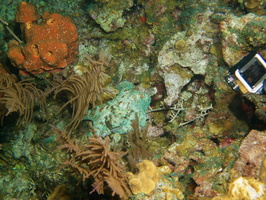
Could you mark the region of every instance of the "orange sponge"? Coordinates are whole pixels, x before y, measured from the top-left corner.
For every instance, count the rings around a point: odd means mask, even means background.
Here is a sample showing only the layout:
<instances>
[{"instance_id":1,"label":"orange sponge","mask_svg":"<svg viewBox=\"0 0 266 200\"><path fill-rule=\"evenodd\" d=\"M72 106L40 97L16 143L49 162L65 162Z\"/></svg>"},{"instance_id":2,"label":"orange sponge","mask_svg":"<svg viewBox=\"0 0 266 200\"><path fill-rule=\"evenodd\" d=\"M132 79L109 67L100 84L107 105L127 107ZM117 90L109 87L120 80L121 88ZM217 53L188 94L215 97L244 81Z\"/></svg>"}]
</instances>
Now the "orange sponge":
<instances>
[{"instance_id":1,"label":"orange sponge","mask_svg":"<svg viewBox=\"0 0 266 200\"><path fill-rule=\"evenodd\" d=\"M44 12L42 16L42 21L37 24L37 20L40 18L35 6L29 3L23 2L18 6L18 10L16 16L16 21L20 23L22 31L26 44L21 47L14 41L9 42L8 56L13 64L20 69L21 74L28 74L37 75L46 72L52 72L61 70L69 64L77 61L78 47L78 34L77 29L71 18L63 16L57 13L52 13Z\"/></svg>"}]
</instances>

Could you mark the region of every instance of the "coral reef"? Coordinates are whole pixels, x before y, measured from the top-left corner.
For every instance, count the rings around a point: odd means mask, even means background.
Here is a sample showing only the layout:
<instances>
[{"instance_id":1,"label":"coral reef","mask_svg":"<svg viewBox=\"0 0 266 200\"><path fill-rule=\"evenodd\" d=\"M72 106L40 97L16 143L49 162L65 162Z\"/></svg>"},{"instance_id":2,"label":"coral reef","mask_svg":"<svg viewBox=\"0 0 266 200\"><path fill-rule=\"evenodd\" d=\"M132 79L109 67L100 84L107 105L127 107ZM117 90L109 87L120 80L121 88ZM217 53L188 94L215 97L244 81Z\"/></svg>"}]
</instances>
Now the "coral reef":
<instances>
[{"instance_id":1,"label":"coral reef","mask_svg":"<svg viewBox=\"0 0 266 200\"><path fill-rule=\"evenodd\" d=\"M265 189L265 167L266 169L265 160L266 162L265 155L266 151L265 150L265 132L260 132L253 129L246 137L242 142L239 151L239 157L235 164L234 169L231 170L231 176L226 195L214 197L213 200L227 200L231 199L235 200L240 199L254 199L261 200L266 198Z\"/></svg>"},{"instance_id":2,"label":"coral reef","mask_svg":"<svg viewBox=\"0 0 266 200\"><path fill-rule=\"evenodd\" d=\"M113 0L109 0L109 1L97 3L97 0L96 3L90 5L89 12L90 16L100 25L103 30L107 32L111 32L116 30L119 28L123 27L126 21L125 17L123 16L123 12L124 12L134 5L132 0L119 1Z\"/></svg>"},{"instance_id":3,"label":"coral reef","mask_svg":"<svg viewBox=\"0 0 266 200\"><path fill-rule=\"evenodd\" d=\"M9 126L4 124L5 132L13 132L13 139L7 144L5 141L4 147L0 152L0 156L1 160L0 164L1 168L1 175L0 177L1 187L0 191L1 195L1 199L5 199L5 200L17 198L24 199L29 199L34 197L36 199L43 199L38 194L38 190L47 197L58 184L66 183L68 178L60 168L53 167L64 161L61 153L57 150L57 146L53 146L51 143L53 136L45 137L41 131L50 126L43 127L32 122L28 124L23 123L19 128L15 128L16 121L12 122L13 126L10 126L10 121L6 120L4 122L9 122ZM29 171L33 172L29 177ZM2 173L8 169L6 174ZM1 161L5 160L6 164ZM76 180L72 180L75 184ZM43 185L49 186L47 188ZM13 120L12 116L10 120ZM1 136L3 136L2 132Z\"/></svg>"},{"instance_id":4,"label":"coral reef","mask_svg":"<svg viewBox=\"0 0 266 200\"><path fill-rule=\"evenodd\" d=\"M258 50L263 49L266 40L265 37L266 34L264 28L266 24L266 16L258 16L252 13L248 14L240 17L238 17L232 14L225 16L224 20L220 22L220 29L222 33L222 47L223 57L225 61L229 66L233 66L235 64L245 56L252 48L256 47Z\"/></svg>"},{"instance_id":5,"label":"coral reef","mask_svg":"<svg viewBox=\"0 0 266 200\"><path fill-rule=\"evenodd\" d=\"M117 195L122 199L127 199L127 196L131 193L126 182L125 166L121 162L125 152L120 151L118 152L111 151L109 148L109 142L107 136L103 141L98 137L89 137L89 145L83 145L74 138L69 138L71 137L64 132L57 129L54 129L60 138L60 139L64 144L59 148L67 150L71 156L64 164L68 165L77 170L77 173L82 175L84 181L92 176L94 179L93 187L95 188L90 192L98 191L96 192L103 195L106 185L112 190L112 196Z\"/></svg>"},{"instance_id":6,"label":"coral reef","mask_svg":"<svg viewBox=\"0 0 266 200\"><path fill-rule=\"evenodd\" d=\"M183 87L189 83L194 74L201 75L205 75L209 67L214 68L217 66L216 59L214 56L209 54L209 48L214 42L212 38L211 39L211 34L215 34L216 30L205 30L210 33L207 35L202 32L202 29L208 29L208 28L212 22L209 20L209 16L213 13L207 10L205 13L201 13L201 18L204 18L204 24L198 24L193 28L197 30L194 30L190 35L185 31L179 32L174 35L165 43L158 56L158 63L156 69L161 77L164 79L167 95L164 101L167 106L170 106L180 98L180 94ZM195 21L199 20L196 13L195 15Z\"/></svg>"},{"instance_id":7,"label":"coral reef","mask_svg":"<svg viewBox=\"0 0 266 200\"><path fill-rule=\"evenodd\" d=\"M151 194L151 193L155 188L160 176L158 172L156 167L152 161L147 160L143 160L143 161L137 164L136 165L139 171L136 175L130 172L127 173L128 179L128 183L133 194L143 193L147 195Z\"/></svg>"},{"instance_id":8,"label":"coral reef","mask_svg":"<svg viewBox=\"0 0 266 200\"><path fill-rule=\"evenodd\" d=\"M21 24L21 29L25 39L26 44L21 48L18 42L14 41L14 40L9 43L7 53L12 63L24 73L28 73L33 75L37 75L49 71L59 71L66 67L69 64L77 61L78 45L78 35L76 27L71 19L56 13L51 14L47 12L44 12L41 18L42 20L39 24L37 21L40 17L35 6L29 3L23 2L18 6L16 21Z\"/></svg>"},{"instance_id":9,"label":"coral reef","mask_svg":"<svg viewBox=\"0 0 266 200\"><path fill-rule=\"evenodd\" d=\"M229 183L228 187L228 191L226 195L214 197L213 200L229 200L233 199L234 200L243 199L262 200L266 198L265 185L266 179L265 181L266 162L265 155L263 160L262 158L262 163L259 177L260 181L256 179L253 177L244 177L240 176L241 177L234 178L234 180ZM236 174L236 171L232 170L231 173L231 177L235 176L239 176L239 174Z\"/></svg>"},{"instance_id":10,"label":"coral reef","mask_svg":"<svg viewBox=\"0 0 266 200\"><path fill-rule=\"evenodd\" d=\"M196 185L193 190L194 196L202 197L203 196L207 196L211 197L216 195L218 193L223 193L225 189L219 186L226 183L223 177L228 177L228 173L232 166L236 158L232 155L237 152L237 148L238 142L233 143L225 148L225 150L223 150L216 145L213 141L202 136L209 131L205 130L196 129L196 130L190 129L190 133L185 135L178 141L169 146L165 152L162 158L162 162L170 167L177 176L183 176L185 173L188 179L189 178L188 182L191 182L191 178ZM179 134L183 134L180 131Z\"/></svg>"},{"instance_id":11,"label":"coral reef","mask_svg":"<svg viewBox=\"0 0 266 200\"><path fill-rule=\"evenodd\" d=\"M0 199L60 199L105 199L116 200L121 199L142 200L211 199L217 195L216 199L265 199L265 155L265 96L244 96L233 91L224 79L230 68L252 49L266 57L265 40L265 0L198 0L177 1L173 0L111 0L75 1L31 0L26 3L19 0L2 0L0 8L0 60L5 66L0 68L0 85L7 88L5 92L0 91L1 114L4 118L3 124L0 128ZM145 168L143 159L152 161L150 171L136 171L136 163L143 161L141 165ZM140 176L147 182L149 173L158 171L160 175L156 180L143 185ZM15 100L21 93L28 97L17 110L11 104L16 105ZM44 91L46 104L43 108L37 104ZM39 92L35 93L27 84L33 84ZM22 84L31 93L25 92L17 85ZM50 124L63 132L56 134ZM17 117L22 122L20 126L16 126ZM132 179L125 176L130 170ZM129 187L129 180L137 181ZM8 29L14 30L16 38ZM13 36L17 40L9 43ZM64 150L58 152L58 145ZM108 80L101 79L107 74ZM14 93L13 86L19 91ZM94 64L102 66L94 68Z\"/></svg>"}]
</instances>

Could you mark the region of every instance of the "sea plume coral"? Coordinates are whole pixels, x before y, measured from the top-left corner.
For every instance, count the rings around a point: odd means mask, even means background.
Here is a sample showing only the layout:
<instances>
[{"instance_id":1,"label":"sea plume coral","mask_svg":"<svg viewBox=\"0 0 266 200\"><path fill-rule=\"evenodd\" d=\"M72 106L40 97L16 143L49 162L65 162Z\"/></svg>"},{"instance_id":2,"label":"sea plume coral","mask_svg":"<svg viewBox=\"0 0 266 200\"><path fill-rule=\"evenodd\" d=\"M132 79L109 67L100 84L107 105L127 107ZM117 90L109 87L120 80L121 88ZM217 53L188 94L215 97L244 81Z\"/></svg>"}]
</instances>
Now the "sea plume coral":
<instances>
[{"instance_id":1,"label":"sea plume coral","mask_svg":"<svg viewBox=\"0 0 266 200\"><path fill-rule=\"evenodd\" d=\"M87 145L82 144L74 138L70 138L70 135L57 129L57 133L63 141L64 143L60 148L68 151L71 156L64 164L68 165L77 170L77 173L82 175L83 179L84 180L90 177L93 177L94 181L93 185L94 189L92 192L95 191L100 194L104 194L107 185L112 191L112 196L117 195L122 199L127 199L127 196L131 193L129 188L127 184L127 177L125 171L125 164L122 163L122 158L125 154L125 152L119 151L113 151L109 149L109 142L107 137L103 140L99 137L93 137L89 138L89 144Z\"/></svg>"},{"instance_id":2,"label":"sea plume coral","mask_svg":"<svg viewBox=\"0 0 266 200\"><path fill-rule=\"evenodd\" d=\"M28 82L28 80L17 82L13 78L3 75L5 74L0 74L0 95L1 93L0 102L0 115L3 117L8 115L13 112L18 112L19 116L18 125L20 125L22 121L28 122L32 120L34 106L36 98L40 101L38 101L41 106L44 106L45 102L45 98L39 98L44 95L42 91L36 87L34 83Z\"/></svg>"},{"instance_id":3,"label":"sea plume coral","mask_svg":"<svg viewBox=\"0 0 266 200\"><path fill-rule=\"evenodd\" d=\"M103 185L105 181L113 191L112 195L117 194L122 198L125 198L130 191L126 183L126 177L124 172L125 166L122 164L120 162L125 154L125 152L114 152L109 150L109 146L108 137L105 138L103 142L98 138L93 137L89 139L90 143L87 147L91 150L80 153L82 156L82 160L91 160L87 163L90 167L90 171L89 175L93 176L95 180L94 187L98 193L103 193Z\"/></svg>"},{"instance_id":4,"label":"sea plume coral","mask_svg":"<svg viewBox=\"0 0 266 200\"><path fill-rule=\"evenodd\" d=\"M69 103L72 108L72 118L71 122L66 127L72 129L76 128L83 119L84 116L87 112L90 107L94 107L97 101L101 102L99 96L102 90L103 80L103 69L101 65L95 65L90 68L86 70L83 75L72 75L62 82L57 81L54 85L56 85L54 89L54 93L56 97L60 93L66 94L68 101L61 108L59 112L65 108Z\"/></svg>"},{"instance_id":5,"label":"sea plume coral","mask_svg":"<svg viewBox=\"0 0 266 200\"><path fill-rule=\"evenodd\" d=\"M143 131L139 125L139 118L137 114L135 116L135 119L131 121L131 125L133 129L134 130L127 134L128 146L128 156L127 156L129 168L133 171L136 169L136 163L138 163L142 160L151 157L147 149L148 149L146 142L147 136L148 126L145 127Z\"/></svg>"}]
</instances>

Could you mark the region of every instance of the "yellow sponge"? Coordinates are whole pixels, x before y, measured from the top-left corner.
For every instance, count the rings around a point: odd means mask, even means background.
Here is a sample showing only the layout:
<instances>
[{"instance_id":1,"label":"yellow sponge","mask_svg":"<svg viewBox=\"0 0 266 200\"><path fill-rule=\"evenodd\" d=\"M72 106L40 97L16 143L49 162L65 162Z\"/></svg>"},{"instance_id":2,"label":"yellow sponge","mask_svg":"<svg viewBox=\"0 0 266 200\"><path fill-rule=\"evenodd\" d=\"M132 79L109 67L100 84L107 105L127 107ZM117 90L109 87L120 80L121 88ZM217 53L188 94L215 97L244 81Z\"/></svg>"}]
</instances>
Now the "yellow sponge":
<instances>
[{"instance_id":1,"label":"yellow sponge","mask_svg":"<svg viewBox=\"0 0 266 200\"><path fill-rule=\"evenodd\" d=\"M135 176L133 173L129 172L127 173L129 182L128 183L133 194L143 193L147 195L148 195L154 190L159 179L159 172L158 172L156 167L152 161L147 160L143 160L143 161L137 164L136 167L137 167L139 171Z\"/></svg>"},{"instance_id":2,"label":"yellow sponge","mask_svg":"<svg viewBox=\"0 0 266 200\"><path fill-rule=\"evenodd\" d=\"M223 196L215 197L211 200L241 200L248 199L252 200L259 199L264 196L264 184L261 182L251 177L239 177L230 183L228 187L228 191L227 195Z\"/></svg>"}]
</instances>

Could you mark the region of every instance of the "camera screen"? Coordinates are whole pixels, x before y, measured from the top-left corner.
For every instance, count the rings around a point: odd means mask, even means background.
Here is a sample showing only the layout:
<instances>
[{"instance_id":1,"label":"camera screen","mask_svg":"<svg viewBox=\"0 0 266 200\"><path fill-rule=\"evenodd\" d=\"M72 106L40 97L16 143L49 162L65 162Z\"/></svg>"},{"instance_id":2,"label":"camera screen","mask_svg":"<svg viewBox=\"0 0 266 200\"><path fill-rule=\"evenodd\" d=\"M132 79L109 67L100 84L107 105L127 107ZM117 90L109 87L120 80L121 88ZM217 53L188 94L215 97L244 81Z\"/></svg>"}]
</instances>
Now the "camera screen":
<instances>
[{"instance_id":1,"label":"camera screen","mask_svg":"<svg viewBox=\"0 0 266 200\"><path fill-rule=\"evenodd\" d=\"M259 62L256 58L256 61L251 64L244 72L241 72L241 75L250 86L251 87L252 87L257 84L259 80L265 75L266 71L266 70L262 64L263 63Z\"/></svg>"}]
</instances>

